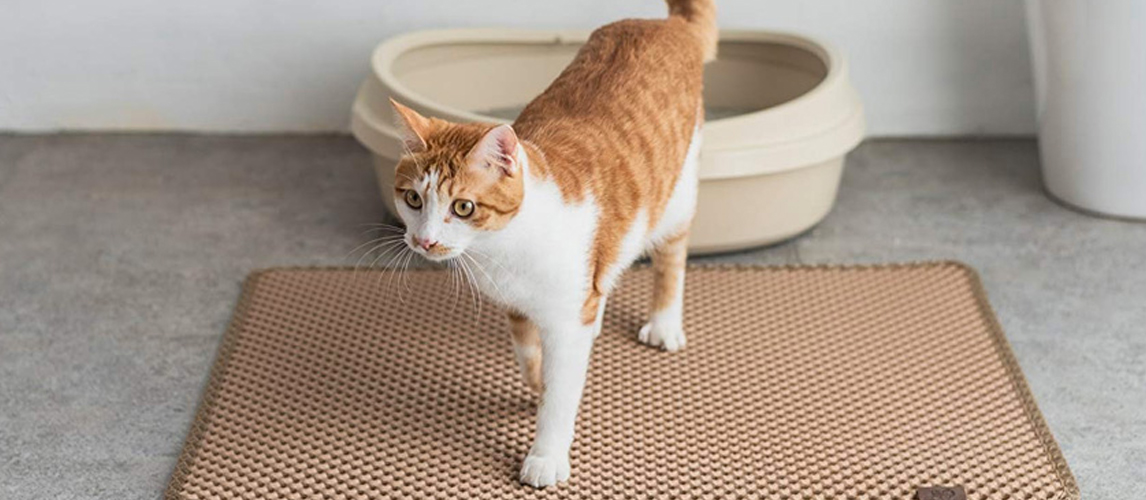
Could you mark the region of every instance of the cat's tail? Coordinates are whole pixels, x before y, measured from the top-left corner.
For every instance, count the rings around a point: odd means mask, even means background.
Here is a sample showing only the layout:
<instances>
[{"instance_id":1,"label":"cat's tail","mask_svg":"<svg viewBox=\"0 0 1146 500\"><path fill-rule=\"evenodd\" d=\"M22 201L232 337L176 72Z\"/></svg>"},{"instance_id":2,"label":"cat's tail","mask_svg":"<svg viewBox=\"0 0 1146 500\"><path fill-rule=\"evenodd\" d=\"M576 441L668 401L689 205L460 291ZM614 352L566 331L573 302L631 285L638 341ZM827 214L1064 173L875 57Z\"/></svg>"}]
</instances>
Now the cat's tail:
<instances>
[{"instance_id":1,"label":"cat's tail","mask_svg":"<svg viewBox=\"0 0 1146 500\"><path fill-rule=\"evenodd\" d=\"M717 52L718 30L716 18L716 9L714 0L665 0L669 8L670 17L679 17L685 19L702 41L705 63L714 60Z\"/></svg>"}]
</instances>

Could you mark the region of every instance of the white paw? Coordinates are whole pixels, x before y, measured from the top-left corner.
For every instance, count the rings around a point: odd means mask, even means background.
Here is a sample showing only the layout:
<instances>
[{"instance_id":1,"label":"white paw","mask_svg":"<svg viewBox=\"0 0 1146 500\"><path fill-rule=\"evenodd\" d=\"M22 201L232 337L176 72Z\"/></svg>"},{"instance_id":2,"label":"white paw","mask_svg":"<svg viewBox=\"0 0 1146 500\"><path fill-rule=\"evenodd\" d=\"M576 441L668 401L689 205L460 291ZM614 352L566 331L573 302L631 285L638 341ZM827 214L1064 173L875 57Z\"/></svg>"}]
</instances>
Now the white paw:
<instances>
[{"instance_id":1,"label":"white paw","mask_svg":"<svg viewBox=\"0 0 1146 500\"><path fill-rule=\"evenodd\" d=\"M667 351L676 351L686 346L685 334L682 326L678 323L649 321L640 329L638 337L641 342L656 347L660 347Z\"/></svg>"},{"instance_id":2,"label":"white paw","mask_svg":"<svg viewBox=\"0 0 1146 500\"><path fill-rule=\"evenodd\" d=\"M570 463L568 457L539 456L530 454L524 461L520 474L520 482L538 488L555 485L556 483L566 481L570 476Z\"/></svg>"}]
</instances>

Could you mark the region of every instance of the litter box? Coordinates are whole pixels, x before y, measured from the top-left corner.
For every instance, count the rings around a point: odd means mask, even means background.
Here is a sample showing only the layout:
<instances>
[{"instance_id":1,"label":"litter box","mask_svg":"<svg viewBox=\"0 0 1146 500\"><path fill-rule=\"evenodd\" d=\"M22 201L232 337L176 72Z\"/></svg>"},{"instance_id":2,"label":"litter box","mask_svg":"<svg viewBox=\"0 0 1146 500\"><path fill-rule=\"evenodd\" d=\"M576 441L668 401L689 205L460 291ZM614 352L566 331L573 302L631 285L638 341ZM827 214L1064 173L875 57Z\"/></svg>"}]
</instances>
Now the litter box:
<instances>
[{"instance_id":1,"label":"litter box","mask_svg":"<svg viewBox=\"0 0 1146 500\"><path fill-rule=\"evenodd\" d=\"M703 128L698 208L692 229L690 252L709 253L739 250L779 242L808 230L825 217L833 205L842 172L845 154L859 144L865 130L861 103L848 78L846 63L841 54L826 44L804 36L764 31L721 31L718 59L706 67L704 94L707 120ZM392 97L426 115L459 122L474 121L510 123L527 102L543 91L570 61L589 34L585 31L543 31L461 29L417 32L393 38L378 46L372 56L372 71L361 86L353 107L351 131L372 153L383 200L393 214L393 179L395 162L402 152L396 118L387 99Z\"/></svg>"}]
</instances>

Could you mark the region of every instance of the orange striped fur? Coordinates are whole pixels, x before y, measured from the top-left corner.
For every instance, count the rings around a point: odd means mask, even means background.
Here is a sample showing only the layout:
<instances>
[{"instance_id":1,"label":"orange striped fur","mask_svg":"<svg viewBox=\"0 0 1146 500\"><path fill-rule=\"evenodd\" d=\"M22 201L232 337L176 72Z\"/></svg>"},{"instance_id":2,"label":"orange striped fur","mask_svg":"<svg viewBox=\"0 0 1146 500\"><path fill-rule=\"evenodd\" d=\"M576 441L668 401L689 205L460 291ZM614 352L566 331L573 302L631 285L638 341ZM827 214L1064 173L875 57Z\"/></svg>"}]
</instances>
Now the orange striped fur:
<instances>
[{"instance_id":1,"label":"orange striped fur","mask_svg":"<svg viewBox=\"0 0 1146 500\"><path fill-rule=\"evenodd\" d=\"M640 341L671 351L683 348L682 299L689 224L694 210L702 107L703 64L715 57L717 34L713 0L667 0L670 14L665 20L622 20L597 29L566 68L543 93L528 104L511 127L484 123L460 124L422 116L397 102L392 103L406 133L406 151L396 167L395 194L399 214L406 223L406 244L430 260L476 264L484 279L469 271L482 293L506 306L515 351L526 385L542 394L536 439L521 469L521 481L541 488L569 477L568 452L593 337L599 332L605 303L619 273L643 252L651 253L656 279L649 322L637 333Z\"/></svg>"}]
</instances>

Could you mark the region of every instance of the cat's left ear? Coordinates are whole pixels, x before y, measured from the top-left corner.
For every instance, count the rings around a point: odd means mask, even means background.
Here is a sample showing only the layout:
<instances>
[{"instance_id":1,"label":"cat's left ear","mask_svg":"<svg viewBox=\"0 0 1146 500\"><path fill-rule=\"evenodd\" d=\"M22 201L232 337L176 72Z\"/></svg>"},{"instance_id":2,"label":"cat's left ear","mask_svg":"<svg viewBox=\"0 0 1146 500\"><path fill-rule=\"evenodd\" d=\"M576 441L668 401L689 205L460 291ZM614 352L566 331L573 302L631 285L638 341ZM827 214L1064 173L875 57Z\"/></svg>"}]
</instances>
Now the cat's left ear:
<instances>
[{"instance_id":1,"label":"cat's left ear","mask_svg":"<svg viewBox=\"0 0 1146 500\"><path fill-rule=\"evenodd\" d=\"M518 138L510 125L503 124L496 127L487 132L469 154L470 161L489 168L499 168L505 176L513 177L520 169L517 154L519 142Z\"/></svg>"},{"instance_id":2,"label":"cat's left ear","mask_svg":"<svg viewBox=\"0 0 1146 500\"><path fill-rule=\"evenodd\" d=\"M399 119L398 125L401 130L405 147L410 153L424 151L427 145L426 138L430 131L433 125L430 119L421 115L414 110L390 98L390 102L395 112Z\"/></svg>"}]
</instances>

